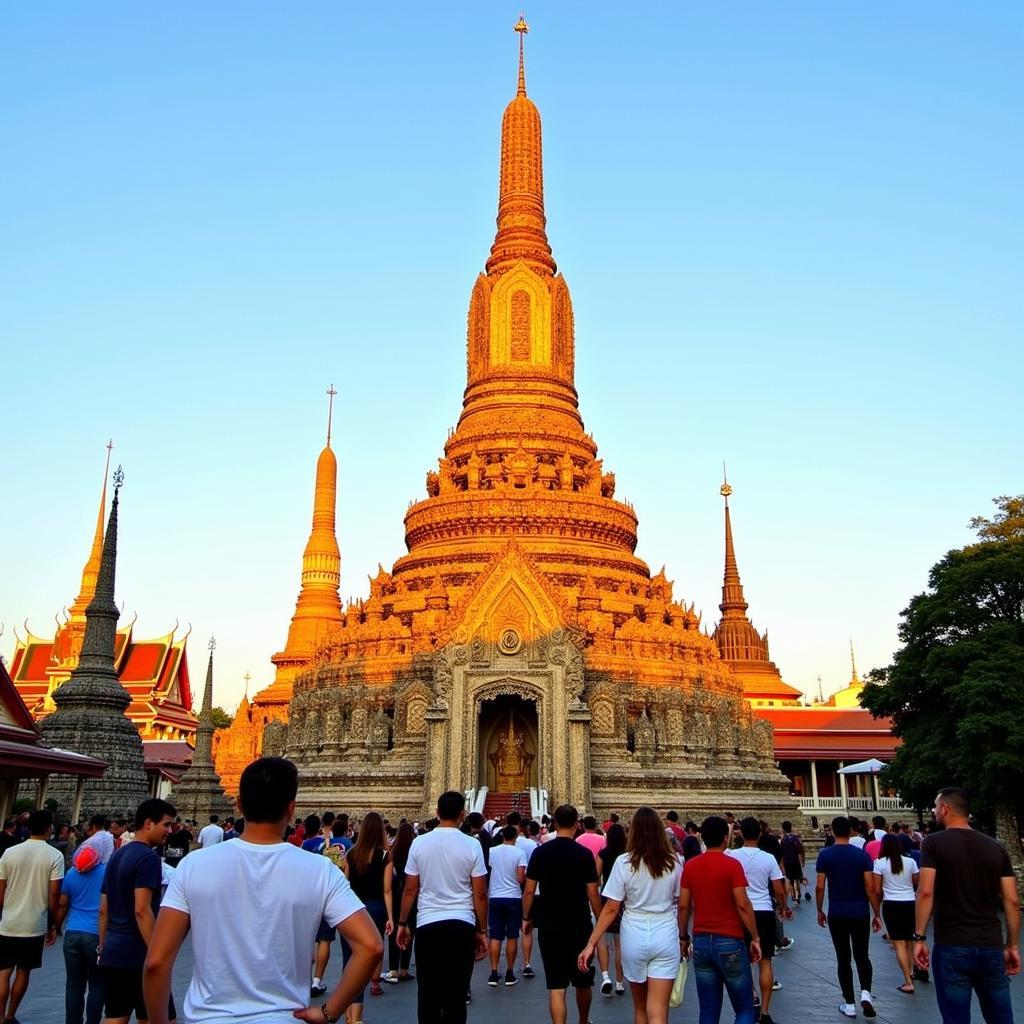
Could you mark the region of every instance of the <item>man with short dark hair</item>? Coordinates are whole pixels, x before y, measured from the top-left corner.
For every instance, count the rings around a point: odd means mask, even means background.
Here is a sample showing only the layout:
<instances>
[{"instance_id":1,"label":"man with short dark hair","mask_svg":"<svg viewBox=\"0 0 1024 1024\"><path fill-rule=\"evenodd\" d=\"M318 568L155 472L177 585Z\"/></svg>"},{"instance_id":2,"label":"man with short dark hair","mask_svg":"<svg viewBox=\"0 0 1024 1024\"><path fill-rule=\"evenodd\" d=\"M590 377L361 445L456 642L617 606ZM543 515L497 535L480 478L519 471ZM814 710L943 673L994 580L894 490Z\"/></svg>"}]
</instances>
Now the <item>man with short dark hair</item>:
<instances>
[{"instance_id":1,"label":"man with short dark hair","mask_svg":"<svg viewBox=\"0 0 1024 1024\"><path fill-rule=\"evenodd\" d=\"M535 922L539 932L539 945L549 997L549 1011L553 1024L565 1024L567 1017L566 991L570 984L575 988L580 1024L587 1024L591 1004L595 969L592 963L585 972L579 969L578 959L581 951L587 946L591 930L591 911L596 919L601 913L595 858L587 849L574 841L579 814L573 805L563 804L554 813L555 837L534 850L527 868L523 907L524 929L528 934ZM542 896L539 901L534 900L539 886Z\"/></svg>"},{"instance_id":2,"label":"man with short dark hair","mask_svg":"<svg viewBox=\"0 0 1024 1024\"><path fill-rule=\"evenodd\" d=\"M134 818L135 839L121 844L109 861L101 888L99 923L99 960L105 992L106 1024L127 1024L133 1013L140 1022L148 1020L142 985L142 971L160 905L162 888L162 863L158 851L165 843L175 816L175 808L163 799L151 798L140 803ZM174 1018L173 1000L169 998L168 1013L170 1019Z\"/></svg>"},{"instance_id":3,"label":"man with short dark hair","mask_svg":"<svg viewBox=\"0 0 1024 1024\"><path fill-rule=\"evenodd\" d=\"M523 889L529 858L516 844L517 832L515 826L505 826L501 831L502 845L491 849L491 868L488 911L491 971L488 981L489 986L496 987L499 983L498 967L500 959L502 941L506 943L506 969L504 981L506 986L516 985L517 979L514 968L523 914Z\"/></svg>"},{"instance_id":4,"label":"man with short dark hair","mask_svg":"<svg viewBox=\"0 0 1024 1024\"><path fill-rule=\"evenodd\" d=\"M487 894L486 869L479 841L459 831L465 812L465 798L460 792L448 790L437 801L437 827L412 841L405 869L406 881L399 914L397 944L404 951L410 943L409 917L414 903L418 903L415 948L417 968L417 1013L419 1024L465 1024L467 999L475 955L482 957L487 953Z\"/></svg>"},{"instance_id":5,"label":"man with short dark hair","mask_svg":"<svg viewBox=\"0 0 1024 1024\"><path fill-rule=\"evenodd\" d=\"M0 1010L0 1019L9 1023L15 1020L17 1010L27 990L32 971L41 966L44 945L53 945L57 932L54 924L64 870L64 856L47 842L52 831L52 813L47 810L33 810L28 819L29 838L4 852L0 860Z\"/></svg>"},{"instance_id":6,"label":"man with short dark hair","mask_svg":"<svg viewBox=\"0 0 1024 1024\"><path fill-rule=\"evenodd\" d=\"M682 843L681 851L684 861L688 861L701 854L703 850L699 834L698 826L692 820L688 820L684 827L684 831L685 837Z\"/></svg>"},{"instance_id":7,"label":"man with short dark hair","mask_svg":"<svg viewBox=\"0 0 1024 1024\"><path fill-rule=\"evenodd\" d=\"M922 842L915 931L915 963L918 971L926 972L931 962L938 1006L944 1024L965 1024L970 1021L972 991L977 994L984 1020L990 1024L1013 1024L1013 1011L1007 977L1021 972L1019 944L1020 912L1016 881L1008 853L1001 844L969 826L970 803L964 790L951 787L940 790L935 800L934 815L942 830L927 835ZM930 962L925 933L934 910L934 948ZM1002 910L1006 923L1005 944L999 916Z\"/></svg>"},{"instance_id":8,"label":"man with short dark hair","mask_svg":"<svg viewBox=\"0 0 1024 1024\"><path fill-rule=\"evenodd\" d=\"M686 837L686 832L679 824L679 817L678 812L674 810L670 810L665 814L667 832L677 840L680 848Z\"/></svg>"},{"instance_id":9,"label":"man with short dark hair","mask_svg":"<svg viewBox=\"0 0 1024 1024\"><path fill-rule=\"evenodd\" d=\"M175 958L190 929L195 965L183 1008L186 1020L208 1022L305 1020L311 1024L330 1024L341 1019L352 1000L365 987L384 948L376 927L344 876L327 856L310 856L282 839L293 814L299 776L292 761L267 757L251 763L240 776L238 802L245 819L245 830L237 839L188 856L170 882L145 965L145 990L148 1006L157 1008L149 1024L167 1024L166 1006ZM307 1006L309 954L322 917L338 929L353 951L335 991L321 1005Z\"/></svg>"},{"instance_id":10,"label":"man with short dark hair","mask_svg":"<svg viewBox=\"0 0 1024 1024\"><path fill-rule=\"evenodd\" d=\"M832 819L831 827L835 840L834 845L820 850L817 859L816 900L818 925L829 929L837 960L837 973L844 1000L838 1007L839 1013L847 1017L856 1017L851 956L856 963L861 987L860 997L861 1007L866 1017L876 1017L871 990L873 970L869 954L870 930L881 931L880 900L872 880L873 862L863 850L854 845L851 839L851 820L843 816ZM829 907L827 917L823 908L827 881L828 886ZM869 903L874 916L869 919Z\"/></svg>"},{"instance_id":11,"label":"man with short dark hair","mask_svg":"<svg viewBox=\"0 0 1024 1024\"><path fill-rule=\"evenodd\" d=\"M224 829L219 823L219 815L212 813L209 817L209 823L199 832L198 839L198 844L202 849L206 849L223 841L225 837Z\"/></svg>"},{"instance_id":12,"label":"man with short dark hair","mask_svg":"<svg viewBox=\"0 0 1024 1024\"><path fill-rule=\"evenodd\" d=\"M691 942L688 928L692 907L693 917L692 949L701 1020L717 1022L720 1018L724 990L728 995L738 1024L751 1024L754 1020L753 997L748 963L758 963L762 957L757 924L746 889L747 879L740 861L724 855L730 843L731 830L727 821L720 816L708 816L702 823L701 832L706 851L685 864L680 885L678 921L682 957L690 956ZM753 937L748 950L746 935Z\"/></svg>"},{"instance_id":13,"label":"man with short dark hair","mask_svg":"<svg viewBox=\"0 0 1024 1024\"><path fill-rule=\"evenodd\" d=\"M86 827L86 838L79 847L93 847L100 856L101 863L107 864L114 852L115 848L114 838L108 828L110 822L106 815L100 814L93 814Z\"/></svg>"},{"instance_id":14,"label":"man with short dark hair","mask_svg":"<svg viewBox=\"0 0 1024 1024\"><path fill-rule=\"evenodd\" d=\"M782 832L781 847L783 869L790 894L794 902L794 909L800 905L802 886L807 884L805 863L806 855L803 843L800 837L794 832L792 823L787 820L781 823ZM810 893L806 891L803 895L810 902Z\"/></svg>"},{"instance_id":15,"label":"man with short dark hair","mask_svg":"<svg viewBox=\"0 0 1024 1024\"><path fill-rule=\"evenodd\" d=\"M19 844L16 834L16 820L12 817L7 817L3 823L3 828L0 832L0 857L8 849Z\"/></svg>"}]
</instances>

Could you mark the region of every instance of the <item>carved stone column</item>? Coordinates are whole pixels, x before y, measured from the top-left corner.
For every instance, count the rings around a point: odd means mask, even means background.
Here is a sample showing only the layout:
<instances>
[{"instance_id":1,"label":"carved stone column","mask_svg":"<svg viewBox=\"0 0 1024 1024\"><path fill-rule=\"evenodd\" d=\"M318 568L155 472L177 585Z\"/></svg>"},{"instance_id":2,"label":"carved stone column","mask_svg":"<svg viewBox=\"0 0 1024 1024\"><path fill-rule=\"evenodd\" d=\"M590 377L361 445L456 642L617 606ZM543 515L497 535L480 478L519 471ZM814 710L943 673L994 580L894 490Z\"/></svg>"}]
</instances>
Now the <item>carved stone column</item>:
<instances>
[{"instance_id":1,"label":"carved stone column","mask_svg":"<svg viewBox=\"0 0 1024 1024\"><path fill-rule=\"evenodd\" d=\"M427 741L426 762L424 776L424 813L433 813L433 808L441 793L452 787L449 781L449 758L448 739L450 731L450 720L447 708L434 706L428 709L425 715L427 731Z\"/></svg>"},{"instance_id":2,"label":"carved stone column","mask_svg":"<svg viewBox=\"0 0 1024 1024\"><path fill-rule=\"evenodd\" d=\"M569 709L567 717L568 725L567 733L569 770L568 777L569 784L568 801L578 808L585 808L589 813L592 809L591 801L590 734L591 712L583 702L575 702Z\"/></svg>"}]
</instances>

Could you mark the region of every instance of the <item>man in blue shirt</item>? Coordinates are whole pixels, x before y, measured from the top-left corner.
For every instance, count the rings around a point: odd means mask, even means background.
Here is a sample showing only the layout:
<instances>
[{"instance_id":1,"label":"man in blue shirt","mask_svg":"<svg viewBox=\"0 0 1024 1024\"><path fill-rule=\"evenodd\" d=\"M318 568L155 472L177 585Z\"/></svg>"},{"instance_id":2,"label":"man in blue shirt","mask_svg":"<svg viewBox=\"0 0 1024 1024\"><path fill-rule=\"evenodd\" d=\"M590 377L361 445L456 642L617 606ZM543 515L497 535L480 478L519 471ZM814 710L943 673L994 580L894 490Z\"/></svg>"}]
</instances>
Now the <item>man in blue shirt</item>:
<instances>
[{"instance_id":1,"label":"man in blue shirt","mask_svg":"<svg viewBox=\"0 0 1024 1024\"><path fill-rule=\"evenodd\" d=\"M139 1020L148 1020L142 986L142 971L160 903L162 887L162 863L158 851L165 843L175 817L175 808L164 800L153 798L142 802L135 813L135 839L121 846L109 861L103 881L100 909L100 963L105 988L106 1024L127 1024L133 1012ZM172 1000L168 1019L176 1019Z\"/></svg>"},{"instance_id":2,"label":"man in blue shirt","mask_svg":"<svg viewBox=\"0 0 1024 1024\"><path fill-rule=\"evenodd\" d=\"M874 912L870 928L876 932L881 929L880 898L875 892L872 882L873 862L864 851L851 844L851 819L841 816L833 819L832 828L835 845L821 849L817 858L816 900L818 925L829 928L837 959L837 973L844 1000L838 1008L841 1015L852 1018L857 1016L854 994L851 950L861 985L861 1007L865 1017L876 1017L871 990L872 966L868 953L869 940L869 902ZM823 909L826 881L828 885L829 907L827 917Z\"/></svg>"},{"instance_id":3,"label":"man in blue shirt","mask_svg":"<svg viewBox=\"0 0 1024 1024\"><path fill-rule=\"evenodd\" d=\"M66 967L66 1024L82 1024L84 1011L86 1024L100 1024L104 1004L104 990L97 960L99 941L99 916L102 885L106 869L99 852L91 847L83 846L74 854L72 867L63 879L56 921L58 931L64 930L63 950Z\"/></svg>"}]
</instances>

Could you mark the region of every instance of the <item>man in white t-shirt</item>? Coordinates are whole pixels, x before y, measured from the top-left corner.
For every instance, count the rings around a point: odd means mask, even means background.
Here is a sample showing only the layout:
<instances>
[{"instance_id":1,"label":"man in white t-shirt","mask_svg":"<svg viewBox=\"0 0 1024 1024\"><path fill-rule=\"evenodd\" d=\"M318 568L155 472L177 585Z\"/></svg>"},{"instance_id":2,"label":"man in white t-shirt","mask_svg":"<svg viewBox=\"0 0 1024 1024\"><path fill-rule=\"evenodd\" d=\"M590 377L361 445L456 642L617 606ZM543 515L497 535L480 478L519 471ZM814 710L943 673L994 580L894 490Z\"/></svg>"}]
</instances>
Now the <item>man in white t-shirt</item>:
<instances>
[{"instance_id":1,"label":"man in white t-shirt","mask_svg":"<svg viewBox=\"0 0 1024 1024\"><path fill-rule=\"evenodd\" d=\"M408 948L410 935L407 919L418 898L415 950L417 969L417 1013L419 1024L463 1024L474 959L486 956L487 874L480 842L458 830L465 813L465 797L457 791L448 791L440 796L437 806L438 827L412 841L405 869L406 883L399 915L397 943L402 950Z\"/></svg>"},{"instance_id":2,"label":"man in white t-shirt","mask_svg":"<svg viewBox=\"0 0 1024 1024\"><path fill-rule=\"evenodd\" d=\"M515 844L526 856L528 861L539 844L524 833L525 824L520 813L512 810L506 817L506 824L516 827L518 833ZM528 978L534 977L534 971L531 965L534 937L532 930L524 932L522 945L523 949L523 977Z\"/></svg>"},{"instance_id":3,"label":"man in white t-shirt","mask_svg":"<svg viewBox=\"0 0 1024 1024\"><path fill-rule=\"evenodd\" d=\"M208 1023L277 1024L296 1019L318 1024L335 1024L366 984L384 951L376 926L344 876L329 857L314 857L283 840L284 830L294 815L298 778L294 763L281 758L261 758L244 769L239 784L239 803L245 818L245 832L235 841L195 852L183 860L167 889L149 946L144 973L144 989L150 1024L168 1024L166 1011L174 960L190 929L195 966L184 1004L184 1020ZM336 990L320 1005L308 1006L310 958L321 918L337 929L353 951Z\"/></svg>"},{"instance_id":4,"label":"man in white t-shirt","mask_svg":"<svg viewBox=\"0 0 1024 1024\"><path fill-rule=\"evenodd\" d=\"M761 958L757 966L760 997L760 1020L771 1024L769 1009L774 983L773 958L776 947L776 914L787 920L792 919L792 912L788 907L785 882L779 863L774 856L758 847L761 831L760 823L754 817L745 817L740 823L740 832L744 840L743 847L726 851L726 855L740 861L747 879L746 891L754 912L761 949Z\"/></svg>"},{"instance_id":5,"label":"man in white t-shirt","mask_svg":"<svg viewBox=\"0 0 1024 1024\"><path fill-rule=\"evenodd\" d=\"M219 823L219 815L212 814L207 825L200 831L197 840L200 848L205 849L224 841L224 829Z\"/></svg>"},{"instance_id":6,"label":"man in white t-shirt","mask_svg":"<svg viewBox=\"0 0 1024 1024\"><path fill-rule=\"evenodd\" d=\"M52 813L47 810L33 810L28 819L29 836L26 841L7 850L0 858L0 1013L0 1019L9 1022L16 1020L16 1012L27 990L32 970L41 966L44 945L52 945L56 937L55 919L64 871L63 854L46 842L52 831Z\"/></svg>"},{"instance_id":7,"label":"man in white t-shirt","mask_svg":"<svg viewBox=\"0 0 1024 1024\"><path fill-rule=\"evenodd\" d=\"M517 842L518 831L514 826L508 825L500 831L502 843L490 851L491 872L488 908L491 971L488 982L489 986L496 987L499 983L498 966L500 959L502 941L506 942L506 969L504 981L506 986L516 985L517 979L514 969L520 931L522 927L523 889L529 858Z\"/></svg>"}]
</instances>

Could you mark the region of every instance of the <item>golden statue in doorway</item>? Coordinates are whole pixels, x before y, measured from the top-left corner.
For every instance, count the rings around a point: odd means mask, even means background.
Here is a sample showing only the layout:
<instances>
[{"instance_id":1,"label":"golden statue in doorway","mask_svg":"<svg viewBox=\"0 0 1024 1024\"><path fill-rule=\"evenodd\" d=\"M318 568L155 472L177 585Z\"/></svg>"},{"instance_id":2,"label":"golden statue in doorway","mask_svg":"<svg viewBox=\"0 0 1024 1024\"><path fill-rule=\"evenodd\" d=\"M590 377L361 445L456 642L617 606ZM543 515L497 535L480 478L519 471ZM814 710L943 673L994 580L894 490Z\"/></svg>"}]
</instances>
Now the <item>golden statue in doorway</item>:
<instances>
[{"instance_id":1,"label":"golden statue in doorway","mask_svg":"<svg viewBox=\"0 0 1024 1024\"><path fill-rule=\"evenodd\" d=\"M505 731L499 732L497 749L488 756L495 768L498 792L522 792L528 788L529 772L534 756L525 749L525 731L516 728L514 712L510 712L508 725Z\"/></svg>"}]
</instances>

